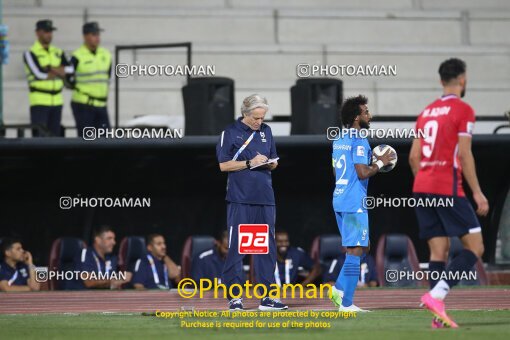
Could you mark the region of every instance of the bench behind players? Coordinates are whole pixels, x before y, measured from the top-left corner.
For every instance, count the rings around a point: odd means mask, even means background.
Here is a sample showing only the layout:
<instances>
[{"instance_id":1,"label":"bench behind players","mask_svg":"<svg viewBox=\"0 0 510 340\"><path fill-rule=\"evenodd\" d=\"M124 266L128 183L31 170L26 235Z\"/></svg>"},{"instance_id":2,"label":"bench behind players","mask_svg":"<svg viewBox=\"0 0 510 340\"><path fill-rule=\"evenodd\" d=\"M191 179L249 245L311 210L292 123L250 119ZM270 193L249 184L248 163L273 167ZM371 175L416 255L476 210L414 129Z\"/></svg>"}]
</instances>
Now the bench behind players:
<instances>
[{"instance_id":1,"label":"bench behind players","mask_svg":"<svg viewBox=\"0 0 510 340\"><path fill-rule=\"evenodd\" d=\"M462 185L463 174L473 194L473 198L477 206L476 212L481 216L487 215L489 209L488 202L481 190L476 173L475 163L471 150L471 136L475 119L474 111L468 104L461 100L466 90L466 64L461 60L453 58L443 62L440 66L439 72L443 88L443 96L427 106L417 119L416 130L424 132L426 137L422 139L414 139L410 153L409 160L415 178L413 189L415 197L436 199L453 198L454 202L453 207L415 207L420 230L420 237L427 240L430 250L429 271L444 272L449 249L449 237L459 236L465 249L455 258L446 269L447 280L430 281L431 291L420 298L422 303L428 309L446 326L458 327L446 314L443 301L450 289L460 281L450 274L468 272L482 255L484 250L480 224L470 203L465 196ZM432 327L440 327L442 323L437 323L435 318Z\"/></svg>"},{"instance_id":2,"label":"bench behind players","mask_svg":"<svg viewBox=\"0 0 510 340\"><path fill-rule=\"evenodd\" d=\"M37 291L40 289L40 285L35 279L35 267L32 261L32 256L30 252L23 250L21 242L14 239L4 239L2 243L1 248L4 259L0 264L0 291L12 292L29 291Z\"/></svg>"}]
</instances>

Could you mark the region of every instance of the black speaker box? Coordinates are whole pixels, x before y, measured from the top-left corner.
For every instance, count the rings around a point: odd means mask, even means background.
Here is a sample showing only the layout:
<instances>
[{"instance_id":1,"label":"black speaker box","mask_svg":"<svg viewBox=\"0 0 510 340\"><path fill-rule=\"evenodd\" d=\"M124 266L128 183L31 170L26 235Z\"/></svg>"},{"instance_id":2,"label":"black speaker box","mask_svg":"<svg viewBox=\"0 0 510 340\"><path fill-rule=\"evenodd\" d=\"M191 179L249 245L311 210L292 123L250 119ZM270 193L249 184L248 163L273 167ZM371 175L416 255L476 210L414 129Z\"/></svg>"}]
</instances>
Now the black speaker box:
<instances>
[{"instance_id":1,"label":"black speaker box","mask_svg":"<svg viewBox=\"0 0 510 340\"><path fill-rule=\"evenodd\" d=\"M188 84L182 88L185 113L185 135L219 135L227 125L235 121L234 104L234 82L232 79L219 77L206 77L204 78L191 78Z\"/></svg>"},{"instance_id":2,"label":"black speaker box","mask_svg":"<svg viewBox=\"0 0 510 340\"><path fill-rule=\"evenodd\" d=\"M343 85L342 81L338 79L320 78L309 78L305 79L299 79L291 89L291 134L326 134L327 127L336 126L340 127L339 109L343 99Z\"/></svg>"}]
</instances>

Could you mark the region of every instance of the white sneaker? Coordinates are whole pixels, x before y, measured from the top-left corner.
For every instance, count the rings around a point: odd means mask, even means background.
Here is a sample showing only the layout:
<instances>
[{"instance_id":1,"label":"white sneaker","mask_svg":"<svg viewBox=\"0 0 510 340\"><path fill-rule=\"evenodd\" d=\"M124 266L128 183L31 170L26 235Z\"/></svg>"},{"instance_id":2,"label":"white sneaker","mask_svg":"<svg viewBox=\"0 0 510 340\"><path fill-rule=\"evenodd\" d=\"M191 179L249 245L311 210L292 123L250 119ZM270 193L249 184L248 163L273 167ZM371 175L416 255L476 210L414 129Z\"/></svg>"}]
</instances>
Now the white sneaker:
<instances>
[{"instance_id":1,"label":"white sneaker","mask_svg":"<svg viewBox=\"0 0 510 340\"><path fill-rule=\"evenodd\" d=\"M358 313L370 312L369 310L365 310L360 308L353 304L347 307L341 305L338 310L341 312L360 312Z\"/></svg>"}]
</instances>

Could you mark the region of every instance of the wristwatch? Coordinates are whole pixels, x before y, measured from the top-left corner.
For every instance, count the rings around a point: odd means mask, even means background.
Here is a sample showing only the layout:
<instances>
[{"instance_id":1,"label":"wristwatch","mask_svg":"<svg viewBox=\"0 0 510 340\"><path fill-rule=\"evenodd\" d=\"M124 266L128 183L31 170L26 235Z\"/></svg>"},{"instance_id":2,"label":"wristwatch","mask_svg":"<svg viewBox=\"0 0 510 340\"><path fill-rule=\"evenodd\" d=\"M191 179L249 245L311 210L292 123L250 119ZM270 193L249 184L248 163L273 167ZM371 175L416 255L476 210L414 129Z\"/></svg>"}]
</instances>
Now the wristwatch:
<instances>
[{"instance_id":1,"label":"wristwatch","mask_svg":"<svg viewBox=\"0 0 510 340\"><path fill-rule=\"evenodd\" d=\"M246 160L246 165L248 169L251 167L250 164L250 160Z\"/></svg>"}]
</instances>

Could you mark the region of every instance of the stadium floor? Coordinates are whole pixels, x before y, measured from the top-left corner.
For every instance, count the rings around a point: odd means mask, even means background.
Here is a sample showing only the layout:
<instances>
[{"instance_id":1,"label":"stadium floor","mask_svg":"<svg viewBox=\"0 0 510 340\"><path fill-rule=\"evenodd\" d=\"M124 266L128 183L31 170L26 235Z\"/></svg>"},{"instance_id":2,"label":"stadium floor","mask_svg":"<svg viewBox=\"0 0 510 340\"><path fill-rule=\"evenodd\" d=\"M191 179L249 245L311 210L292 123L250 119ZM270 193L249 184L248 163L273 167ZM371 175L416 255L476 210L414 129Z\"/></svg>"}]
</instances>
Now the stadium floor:
<instances>
[{"instance_id":1,"label":"stadium floor","mask_svg":"<svg viewBox=\"0 0 510 340\"><path fill-rule=\"evenodd\" d=\"M181 309L214 310L225 310L227 306L226 300L221 298L216 299L210 294L206 294L204 298L185 299L179 296L175 289L169 292L153 291L138 292L137 291L48 291L25 293L16 293L0 294L0 314L83 313L113 312L134 313L161 311L176 311ZM450 293L446 300L447 308L455 310L491 310L510 309L510 287L500 287L498 288L457 288ZM394 289L374 288L376 289L357 290L354 303L363 308L372 310L385 309L418 309L419 297L426 291L422 289ZM290 309L307 310L324 310L333 309L329 299L293 299L287 298L282 300L287 303ZM258 299L244 299L245 309L255 309L258 305Z\"/></svg>"}]
</instances>

